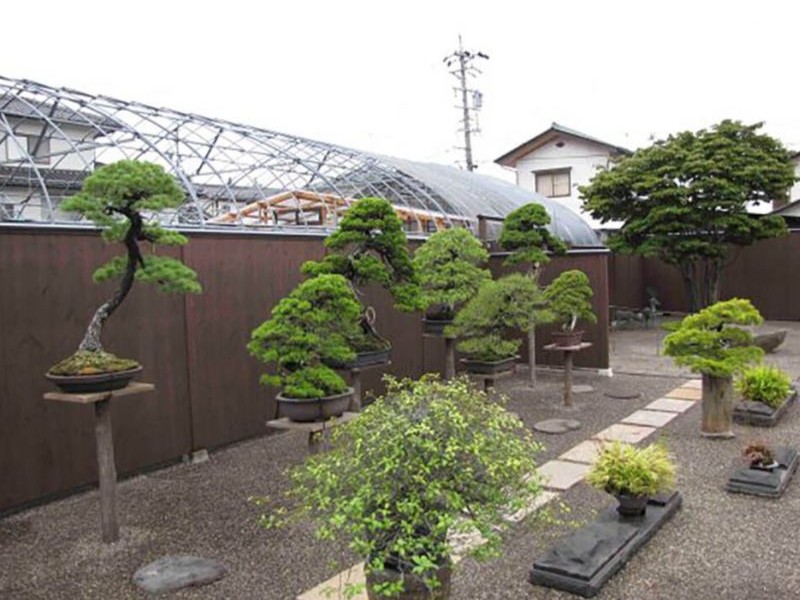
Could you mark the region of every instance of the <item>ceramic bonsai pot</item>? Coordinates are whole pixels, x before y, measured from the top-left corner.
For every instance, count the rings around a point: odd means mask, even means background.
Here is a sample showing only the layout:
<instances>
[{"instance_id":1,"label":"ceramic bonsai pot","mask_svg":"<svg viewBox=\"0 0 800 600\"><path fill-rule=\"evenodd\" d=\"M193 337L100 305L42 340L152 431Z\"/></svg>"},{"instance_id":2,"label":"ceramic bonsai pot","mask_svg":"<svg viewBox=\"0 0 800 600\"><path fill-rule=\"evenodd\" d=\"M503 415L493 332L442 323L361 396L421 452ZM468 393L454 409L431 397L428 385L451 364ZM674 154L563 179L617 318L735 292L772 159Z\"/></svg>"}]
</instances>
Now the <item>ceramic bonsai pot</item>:
<instances>
[{"instance_id":1,"label":"ceramic bonsai pot","mask_svg":"<svg viewBox=\"0 0 800 600\"><path fill-rule=\"evenodd\" d=\"M89 375L76 375L66 376L45 374L46 378L57 386L63 393L80 394L97 393L117 390L126 387L131 380L144 369L140 366L129 370Z\"/></svg>"},{"instance_id":2,"label":"ceramic bonsai pot","mask_svg":"<svg viewBox=\"0 0 800 600\"><path fill-rule=\"evenodd\" d=\"M289 398L279 393L276 399L279 404L278 414L293 421L306 422L323 421L333 417L341 416L348 408L354 391L352 387L348 387L346 391L339 394L313 399L301 399Z\"/></svg>"},{"instance_id":3,"label":"ceramic bonsai pot","mask_svg":"<svg viewBox=\"0 0 800 600\"><path fill-rule=\"evenodd\" d=\"M555 331L551 334L553 342L557 347L570 347L579 345L582 341L584 332L583 330L574 330L570 331Z\"/></svg>"},{"instance_id":4,"label":"ceramic bonsai pot","mask_svg":"<svg viewBox=\"0 0 800 600\"><path fill-rule=\"evenodd\" d=\"M496 374L513 370L516 362L519 357L517 355L497 361L490 362L467 359L461 359L468 372L475 374Z\"/></svg>"},{"instance_id":5,"label":"ceramic bonsai pot","mask_svg":"<svg viewBox=\"0 0 800 600\"><path fill-rule=\"evenodd\" d=\"M617 492L613 494L618 500L617 512L624 517L635 517L645 515L647 504L650 498L648 495L632 495L622 492Z\"/></svg>"},{"instance_id":6,"label":"ceramic bonsai pot","mask_svg":"<svg viewBox=\"0 0 800 600\"><path fill-rule=\"evenodd\" d=\"M439 581L439 585L433 590L429 589L422 580L410 574L405 575L393 569L386 569L382 571L366 573L367 593L368 600L384 600L385 596L379 595L372 590L375 584L392 582L403 580L405 589L397 595L392 597L398 600L447 600L450 596L452 567L449 563L438 568L433 576Z\"/></svg>"},{"instance_id":7,"label":"ceramic bonsai pot","mask_svg":"<svg viewBox=\"0 0 800 600\"><path fill-rule=\"evenodd\" d=\"M444 335L444 329L453 323L453 319L443 319L427 317L423 317L423 333L430 335Z\"/></svg>"}]
</instances>

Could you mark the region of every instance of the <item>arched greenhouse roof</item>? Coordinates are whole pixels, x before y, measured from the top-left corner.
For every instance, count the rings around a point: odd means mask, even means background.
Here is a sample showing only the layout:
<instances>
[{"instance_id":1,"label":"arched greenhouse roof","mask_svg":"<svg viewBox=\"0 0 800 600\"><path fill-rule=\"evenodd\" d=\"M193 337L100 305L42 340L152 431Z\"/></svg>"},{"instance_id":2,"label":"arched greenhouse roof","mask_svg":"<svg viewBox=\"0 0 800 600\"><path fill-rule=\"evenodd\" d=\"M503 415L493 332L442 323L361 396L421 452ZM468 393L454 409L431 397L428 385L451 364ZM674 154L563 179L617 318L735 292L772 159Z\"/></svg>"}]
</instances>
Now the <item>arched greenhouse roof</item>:
<instances>
[{"instance_id":1,"label":"arched greenhouse roof","mask_svg":"<svg viewBox=\"0 0 800 600\"><path fill-rule=\"evenodd\" d=\"M37 224L78 225L75 215L58 210L59 202L79 190L84 179L99 166L123 159L144 160L162 165L177 178L188 196L184 206L165 217L165 225L208 230L235 229L285 231L333 229L347 206L358 198L374 196L389 199L410 230L424 233L451 226L477 227L478 215L501 218L517 207L533 201L543 204L552 218L551 231L575 246L598 246L600 241L587 223L568 208L504 181L442 165L423 163L388 157L219 119L43 85L34 82L0 77L0 221Z\"/></svg>"}]
</instances>

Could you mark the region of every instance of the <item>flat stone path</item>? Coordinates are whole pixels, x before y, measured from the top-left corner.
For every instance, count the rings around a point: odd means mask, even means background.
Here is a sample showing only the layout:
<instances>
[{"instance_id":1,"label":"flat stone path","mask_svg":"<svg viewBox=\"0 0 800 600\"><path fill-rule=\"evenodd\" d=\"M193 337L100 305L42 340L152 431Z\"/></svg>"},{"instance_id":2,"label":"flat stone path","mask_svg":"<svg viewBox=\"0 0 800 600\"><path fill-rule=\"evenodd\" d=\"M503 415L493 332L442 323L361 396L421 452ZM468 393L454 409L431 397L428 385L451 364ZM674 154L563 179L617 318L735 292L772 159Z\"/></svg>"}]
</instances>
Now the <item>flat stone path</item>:
<instances>
[{"instance_id":1,"label":"flat stone path","mask_svg":"<svg viewBox=\"0 0 800 600\"><path fill-rule=\"evenodd\" d=\"M566 491L582 480L605 442L617 440L628 443L637 443L647 438L701 400L701 381L694 379L687 381L645 407L630 414L617 423L593 435L556 458L539 466L538 471L542 477L544 490L530 506L505 518L510 522L517 522L560 496L560 492ZM296 600L325 600L342 590L346 583L360 583L364 581L363 563L359 563L300 595ZM455 562L468 550L482 543L480 535L464 535L454 544L458 551ZM367 600L366 592L353 596L352 600Z\"/></svg>"}]
</instances>

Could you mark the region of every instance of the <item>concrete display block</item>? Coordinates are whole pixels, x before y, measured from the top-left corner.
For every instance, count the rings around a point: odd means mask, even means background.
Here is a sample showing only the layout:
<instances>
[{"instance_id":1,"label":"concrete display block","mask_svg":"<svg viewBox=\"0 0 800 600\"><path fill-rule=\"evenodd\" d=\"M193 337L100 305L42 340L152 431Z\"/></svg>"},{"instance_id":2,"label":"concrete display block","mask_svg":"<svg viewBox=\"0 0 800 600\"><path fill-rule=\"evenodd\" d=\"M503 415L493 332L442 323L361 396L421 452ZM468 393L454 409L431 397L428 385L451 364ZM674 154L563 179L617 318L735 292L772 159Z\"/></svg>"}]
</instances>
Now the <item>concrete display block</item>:
<instances>
[{"instance_id":1,"label":"concrete display block","mask_svg":"<svg viewBox=\"0 0 800 600\"><path fill-rule=\"evenodd\" d=\"M759 427L774 427L783 415L794 402L798 393L794 389L785 402L775 409L761 402L745 401L738 402L734 407L733 418L734 422L745 425L749 425Z\"/></svg>"},{"instance_id":2,"label":"concrete display block","mask_svg":"<svg viewBox=\"0 0 800 600\"><path fill-rule=\"evenodd\" d=\"M726 488L729 492L742 493L773 498L778 498L784 493L798 466L798 453L794 448L778 447L775 451L776 461L780 465L773 470L769 471L744 467L736 470L727 482Z\"/></svg>"}]
</instances>

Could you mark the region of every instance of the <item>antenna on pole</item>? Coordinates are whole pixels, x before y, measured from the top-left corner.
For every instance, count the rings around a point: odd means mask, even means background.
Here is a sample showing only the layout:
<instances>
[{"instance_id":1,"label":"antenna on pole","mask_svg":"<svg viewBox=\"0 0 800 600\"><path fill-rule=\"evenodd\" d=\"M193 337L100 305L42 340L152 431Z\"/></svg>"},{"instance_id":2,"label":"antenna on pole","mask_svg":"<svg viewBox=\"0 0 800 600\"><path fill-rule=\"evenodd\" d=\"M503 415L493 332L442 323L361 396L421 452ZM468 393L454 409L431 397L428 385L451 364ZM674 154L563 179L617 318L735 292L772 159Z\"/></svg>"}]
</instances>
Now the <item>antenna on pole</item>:
<instances>
[{"instance_id":1,"label":"antenna on pole","mask_svg":"<svg viewBox=\"0 0 800 600\"><path fill-rule=\"evenodd\" d=\"M480 131L477 118L483 102L483 95L479 90L467 87L467 77L475 77L482 72L472 64L477 58L488 59L488 55L481 52L472 52L463 48L461 35L459 35L459 47L457 51L445 57L443 61L451 74L458 80L459 85L453 88L461 103L455 107L461 112L461 126L460 131L464 132L466 167L468 171L473 171L477 168L473 161L471 135Z\"/></svg>"}]
</instances>

